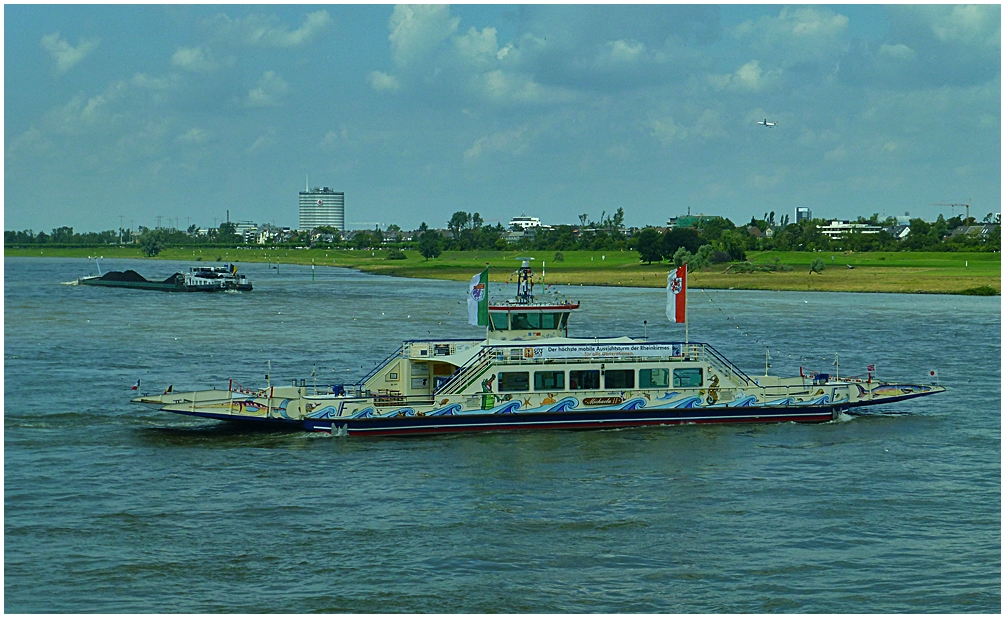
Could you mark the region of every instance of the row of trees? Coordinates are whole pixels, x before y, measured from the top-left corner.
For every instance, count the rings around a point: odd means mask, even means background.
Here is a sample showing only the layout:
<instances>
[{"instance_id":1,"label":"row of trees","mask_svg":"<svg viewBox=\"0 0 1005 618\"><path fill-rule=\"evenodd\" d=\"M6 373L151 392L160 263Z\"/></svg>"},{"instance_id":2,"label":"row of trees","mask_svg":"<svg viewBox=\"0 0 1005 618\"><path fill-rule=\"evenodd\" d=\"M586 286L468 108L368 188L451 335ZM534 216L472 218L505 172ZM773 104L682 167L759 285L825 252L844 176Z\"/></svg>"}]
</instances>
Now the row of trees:
<instances>
[{"instance_id":1,"label":"row of trees","mask_svg":"<svg viewBox=\"0 0 1005 618\"><path fill-rule=\"evenodd\" d=\"M639 252L641 260L648 263L674 259L681 246L695 256L703 246L710 246L709 259L713 262L744 261L746 251L890 251L1000 251L1001 226L989 227L991 234L959 234L951 237L952 232L965 224L961 216L946 220L941 214L935 222L928 223L920 219L910 219L908 236L901 240L884 230L874 233L851 232L835 239L824 234L818 227L826 225L829 221L819 219L788 223L785 216L779 226L773 226L767 216L763 219L752 218L750 224L740 227L736 226L728 219L718 217L703 221L694 228L675 228L662 233L653 228L644 228L633 237L633 248ZM869 220L861 217L857 222L890 227L897 222L892 219L880 222L875 214ZM770 228L772 236L765 234Z\"/></svg>"},{"instance_id":2,"label":"row of trees","mask_svg":"<svg viewBox=\"0 0 1005 618\"><path fill-rule=\"evenodd\" d=\"M561 251L590 250L637 250L644 262L672 260L681 247L694 257L703 246L708 246L707 257L713 262L743 261L748 251L1000 251L1000 226L994 226L988 235L959 234L951 237L952 231L965 224L960 216L945 219L941 214L932 224L917 218L910 220L910 233L901 241L885 231L867 234L854 232L833 240L819 230L829 221L820 219L789 223L787 214L776 223L773 211L740 226L723 217L702 218L696 226L662 231L649 227L631 234L623 228L624 212L621 208L611 215L602 213L600 222L590 220L587 214L579 215L580 226L561 225L550 228L533 228L514 242L507 238L509 231L500 224L488 225L479 213L455 212L446 223L446 232L431 229L424 221L414 236L407 240L397 225L348 233L328 226L310 231L293 231L269 245L289 247L317 246L363 250L380 248L417 249L427 258L437 256L443 251L490 250ZM72 227L55 228L51 234L29 231L5 231L5 247L46 245L55 247L94 246L138 242L148 255L156 255L163 248L177 246L235 247L247 244L237 232L235 224L227 222L202 234L194 224L187 230L140 228L138 235L129 230L75 233ZM869 218L859 217L858 222L884 226L896 224L894 218L881 221L875 213Z\"/></svg>"}]
</instances>

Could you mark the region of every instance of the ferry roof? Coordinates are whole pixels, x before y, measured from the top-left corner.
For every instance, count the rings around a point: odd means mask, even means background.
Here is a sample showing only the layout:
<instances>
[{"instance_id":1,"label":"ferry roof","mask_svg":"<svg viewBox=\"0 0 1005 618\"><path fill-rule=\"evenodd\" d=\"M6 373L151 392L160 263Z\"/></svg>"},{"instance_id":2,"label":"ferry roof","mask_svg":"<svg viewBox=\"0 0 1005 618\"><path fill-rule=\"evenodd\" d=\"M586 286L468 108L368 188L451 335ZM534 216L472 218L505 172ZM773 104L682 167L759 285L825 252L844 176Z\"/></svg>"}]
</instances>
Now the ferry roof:
<instances>
[{"instance_id":1,"label":"ferry roof","mask_svg":"<svg viewBox=\"0 0 1005 618\"><path fill-rule=\"evenodd\" d=\"M530 311L570 311L580 308L579 302L572 302L552 304L538 303L528 304L523 304L511 301L502 301L504 302L490 303L488 307L489 311L511 311L515 310Z\"/></svg>"}]
</instances>

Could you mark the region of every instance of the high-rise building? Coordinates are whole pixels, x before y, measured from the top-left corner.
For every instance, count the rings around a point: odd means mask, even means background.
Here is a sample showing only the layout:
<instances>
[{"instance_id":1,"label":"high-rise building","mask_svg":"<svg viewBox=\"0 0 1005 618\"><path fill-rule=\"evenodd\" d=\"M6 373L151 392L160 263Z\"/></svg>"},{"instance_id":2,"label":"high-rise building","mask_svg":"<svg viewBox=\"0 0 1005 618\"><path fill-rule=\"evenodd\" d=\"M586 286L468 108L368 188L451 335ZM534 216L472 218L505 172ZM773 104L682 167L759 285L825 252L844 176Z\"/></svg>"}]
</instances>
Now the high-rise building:
<instances>
[{"instance_id":1,"label":"high-rise building","mask_svg":"<svg viewBox=\"0 0 1005 618\"><path fill-rule=\"evenodd\" d=\"M798 223L804 220L808 220L812 218L812 213L808 207L795 207L795 222Z\"/></svg>"},{"instance_id":2,"label":"high-rise building","mask_svg":"<svg viewBox=\"0 0 1005 618\"><path fill-rule=\"evenodd\" d=\"M344 193L335 191L328 187L316 188L299 192L299 230L308 231L320 226L329 226L344 232L345 226Z\"/></svg>"}]
</instances>

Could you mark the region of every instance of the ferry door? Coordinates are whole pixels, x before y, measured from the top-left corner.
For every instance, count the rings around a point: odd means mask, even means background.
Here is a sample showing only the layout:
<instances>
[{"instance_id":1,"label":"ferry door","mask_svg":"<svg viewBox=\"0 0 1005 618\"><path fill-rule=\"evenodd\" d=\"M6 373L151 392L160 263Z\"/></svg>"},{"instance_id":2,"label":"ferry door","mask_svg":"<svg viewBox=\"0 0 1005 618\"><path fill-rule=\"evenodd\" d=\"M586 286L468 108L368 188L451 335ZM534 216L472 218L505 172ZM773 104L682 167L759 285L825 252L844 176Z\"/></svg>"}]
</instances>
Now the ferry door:
<instances>
[{"instance_id":1,"label":"ferry door","mask_svg":"<svg viewBox=\"0 0 1005 618\"><path fill-rule=\"evenodd\" d=\"M455 370L455 366L448 363L433 363L433 367L432 386L434 391L448 381Z\"/></svg>"},{"instance_id":2,"label":"ferry door","mask_svg":"<svg viewBox=\"0 0 1005 618\"><path fill-rule=\"evenodd\" d=\"M413 362L410 363L410 387L408 393L410 395L429 395L432 391L432 379L429 362Z\"/></svg>"}]
</instances>

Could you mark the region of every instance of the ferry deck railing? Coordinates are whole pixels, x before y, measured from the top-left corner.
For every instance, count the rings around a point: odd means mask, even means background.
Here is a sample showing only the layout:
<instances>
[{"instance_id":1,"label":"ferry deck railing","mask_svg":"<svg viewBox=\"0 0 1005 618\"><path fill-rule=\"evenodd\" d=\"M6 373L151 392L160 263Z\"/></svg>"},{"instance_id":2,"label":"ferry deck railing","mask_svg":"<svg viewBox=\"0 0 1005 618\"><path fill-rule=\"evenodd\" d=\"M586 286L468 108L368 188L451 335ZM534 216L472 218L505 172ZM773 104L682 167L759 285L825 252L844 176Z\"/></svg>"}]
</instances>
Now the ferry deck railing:
<instances>
[{"instance_id":1,"label":"ferry deck railing","mask_svg":"<svg viewBox=\"0 0 1005 618\"><path fill-rule=\"evenodd\" d=\"M482 374L495 358L495 352L490 348L483 348L480 352L458 368L452 376L436 390L436 394L456 394L461 392Z\"/></svg>"},{"instance_id":2,"label":"ferry deck railing","mask_svg":"<svg viewBox=\"0 0 1005 618\"><path fill-rule=\"evenodd\" d=\"M407 348L408 342L405 342L396 350L389 355L382 361L378 363L362 378L355 383L356 386L363 387L365 383L396 358L403 356Z\"/></svg>"}]
</instances>

